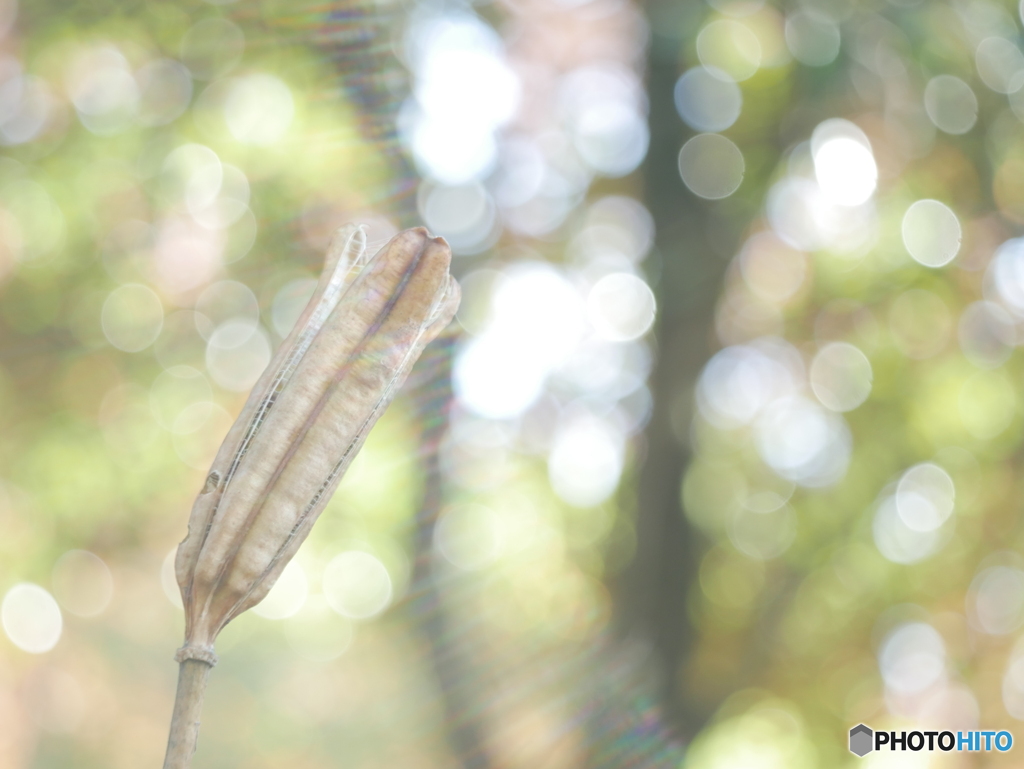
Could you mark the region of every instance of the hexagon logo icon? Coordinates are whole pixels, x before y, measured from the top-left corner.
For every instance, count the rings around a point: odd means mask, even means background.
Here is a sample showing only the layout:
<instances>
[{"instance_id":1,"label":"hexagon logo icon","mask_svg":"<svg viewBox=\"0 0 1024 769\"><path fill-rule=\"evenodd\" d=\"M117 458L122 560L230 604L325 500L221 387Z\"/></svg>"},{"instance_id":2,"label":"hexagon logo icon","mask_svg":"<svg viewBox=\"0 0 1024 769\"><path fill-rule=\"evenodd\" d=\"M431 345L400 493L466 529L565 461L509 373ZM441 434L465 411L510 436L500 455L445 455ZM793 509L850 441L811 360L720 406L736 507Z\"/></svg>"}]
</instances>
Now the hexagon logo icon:
<instances>
[{"instance_id":1,"label":"hexagon logo icon","mask_svg":"<svg viewBox=\"0 0 1024 769\"><path fill-rule=\"evenodd\" d=\"M850 729L849 734L849 750L858 757L862 757L873 750L873 733L872 729L862 723Z\"/></svg>"}]
</instances>

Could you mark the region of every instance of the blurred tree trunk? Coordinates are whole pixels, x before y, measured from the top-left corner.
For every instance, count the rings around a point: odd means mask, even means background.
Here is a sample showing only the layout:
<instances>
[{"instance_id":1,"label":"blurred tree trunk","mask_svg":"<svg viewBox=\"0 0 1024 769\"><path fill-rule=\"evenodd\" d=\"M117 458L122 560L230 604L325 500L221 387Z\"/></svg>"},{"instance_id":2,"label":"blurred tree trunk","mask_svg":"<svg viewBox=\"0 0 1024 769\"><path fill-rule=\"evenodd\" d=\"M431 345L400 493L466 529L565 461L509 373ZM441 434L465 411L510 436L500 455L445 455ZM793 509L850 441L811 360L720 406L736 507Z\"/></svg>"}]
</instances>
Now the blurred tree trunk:
<instances>
[{"instance_id":1,"label":"blurred tree trunk","mask_svg":"<svg viewBox=\"0 0 1024 769\"><path fill-rule=\"evenodd\" d=\"M653 0L646 5L653 32L648 52L648 83L651 141L644 167L645 203L654 217L657 234L651 272L659 309L655 330L656 364L649 383L655 407L645 433L645 459L638 473L635 557L617 578L613 589L620 631L652 644L662 684L660 693L668 722L684 740L692 737L711 714L711 708L687 694L684 669L695 635L688 614L688 595L696 580L703 545L702 536L684 517L680 496L681 482L691 456L687 432L691 420L694 388L701 369L713 351L714 313L726 267L738 234L725 220L716 215L715 204L703 202L686 189L678 172L677 155L689 133L675 109L673 89L680 72L680 51L685 45L687 21L701 12L671 7L671 0Z\"/></svg>"}]
</instances>

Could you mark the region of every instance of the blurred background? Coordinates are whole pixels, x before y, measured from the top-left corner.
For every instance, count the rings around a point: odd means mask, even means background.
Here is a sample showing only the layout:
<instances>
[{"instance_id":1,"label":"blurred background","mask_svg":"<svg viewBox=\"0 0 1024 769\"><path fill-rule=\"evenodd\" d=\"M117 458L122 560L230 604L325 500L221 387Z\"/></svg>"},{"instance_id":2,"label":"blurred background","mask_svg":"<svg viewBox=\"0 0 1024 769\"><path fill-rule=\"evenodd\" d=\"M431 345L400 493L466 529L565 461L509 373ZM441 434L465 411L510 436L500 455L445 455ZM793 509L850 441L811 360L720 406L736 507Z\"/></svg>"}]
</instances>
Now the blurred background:
<instances>
[{"instance_id":1,"label":"blurred background","mask_svg":"<svg viewBox=\"0 0 1024 769\"><path fill-rule=\"evenodd\" d=\"M304 547L266 600L220 636L195 767L557 769L658 766L703 769L1013 766L1013 754L876 754L857 760L845 748L848 727L1024 731L1024 570L1021 487L1024 312L1024 62L1020 8L997 0L482 0L22 0L1 0L0 30L0 767L156 767L164 751L183 623L171 560L209 463L249 390L310 296L331 231L348 220L366 223L372 247L414 223L448 239L465 297L457 319L380 422Z\"/></svg>"}]
</instances>

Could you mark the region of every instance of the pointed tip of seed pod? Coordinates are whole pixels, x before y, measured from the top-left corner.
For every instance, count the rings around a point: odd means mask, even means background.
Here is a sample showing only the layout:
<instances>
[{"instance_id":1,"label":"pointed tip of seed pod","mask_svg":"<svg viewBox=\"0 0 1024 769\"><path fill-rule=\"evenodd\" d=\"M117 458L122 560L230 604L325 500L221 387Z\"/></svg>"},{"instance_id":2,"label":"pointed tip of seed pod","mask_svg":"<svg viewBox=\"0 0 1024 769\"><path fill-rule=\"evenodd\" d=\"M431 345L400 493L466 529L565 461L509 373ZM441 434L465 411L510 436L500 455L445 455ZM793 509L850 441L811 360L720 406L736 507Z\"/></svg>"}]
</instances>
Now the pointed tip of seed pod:
<instances>
[{"instance_id":1,"label":"pointed tip of seed pod","mask_svg":"<svg viewBox=\"0 0 1024 769\"><path fill-rule=\"evenodd\" d=\"M404 230L395 235L392 239L379 253L391 252L404 254L408 256L422 253L429 243L429 234L424 227L416 227Z\"/></svg>"},{"instance_id":2,"label":"pointed tip of seed pod","mask_svg":"<svg viewBox=\"0 0 1024 769\"><path fill-rule=\"evenodd\" d=\"M397 237L413 240L422 241L429 240L431 236L426 228L421 226L410 228L400 233Z\"/></svg>"},{"instance_id":3,"label":"pointed tip of seed pod","mask_svg":"<svg viewBox=\"0 0 1024 769\"><path fill-rule=\"evenodd\" d=\"M452 254L450 246L446 240L442 237L431 237L425 245L425 249L434 254L434 258L442 258L446 264L450 264Z\"/></svg>"}]
</instances>

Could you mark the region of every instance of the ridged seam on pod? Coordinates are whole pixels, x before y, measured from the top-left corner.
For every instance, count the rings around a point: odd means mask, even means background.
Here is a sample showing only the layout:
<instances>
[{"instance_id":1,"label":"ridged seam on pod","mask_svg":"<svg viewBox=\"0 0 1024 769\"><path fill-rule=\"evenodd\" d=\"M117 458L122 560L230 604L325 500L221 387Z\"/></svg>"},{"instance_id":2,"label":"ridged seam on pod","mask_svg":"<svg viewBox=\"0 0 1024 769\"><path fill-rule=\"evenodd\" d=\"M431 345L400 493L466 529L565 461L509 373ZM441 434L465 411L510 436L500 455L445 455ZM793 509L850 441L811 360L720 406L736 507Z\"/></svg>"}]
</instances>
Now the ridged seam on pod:
<instances>
[{"instance_id":1,"label":"ridged seam on pod","mask_svg":"<svg viewBox=\"0 0 1024 769\"><path fill-rule=\"evenodd\" d=\"M441 239L430 240L422 229L399 234L371 260L365 261L365 235L355 227L341 231L329 251L326 268L314 296L256 387L213 464L207 482L194 507L188 536L179 548L176 569L186 610L186 648L211 651L217 634L228 621L263 598L300 545L377 418L392 399L425 345L450 322L459 301L459 287L448 274L450 251Z\"/></svg>"}]
</instances>

